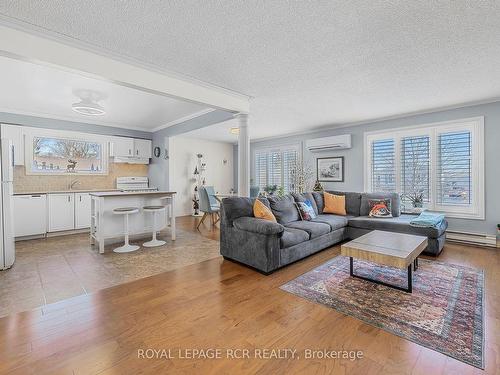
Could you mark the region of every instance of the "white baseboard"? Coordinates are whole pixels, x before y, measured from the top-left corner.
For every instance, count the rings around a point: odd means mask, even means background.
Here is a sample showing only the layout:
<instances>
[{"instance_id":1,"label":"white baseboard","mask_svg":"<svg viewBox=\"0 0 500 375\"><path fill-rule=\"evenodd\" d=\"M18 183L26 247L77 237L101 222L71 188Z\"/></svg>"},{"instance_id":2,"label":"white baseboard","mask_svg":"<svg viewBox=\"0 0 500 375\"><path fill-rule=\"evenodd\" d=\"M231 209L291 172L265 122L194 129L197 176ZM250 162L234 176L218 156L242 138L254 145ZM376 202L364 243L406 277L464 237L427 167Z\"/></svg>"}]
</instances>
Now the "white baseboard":
<instances>
[{"instance_id":1,"label":"white baseboard","mask_svg":"<svg viewBox=\"0 0 500 375\"><path fill-rule=\"evenodd\" d=\"M496 236L492 235L473 233L460 232L452 231L446 231L446 240L456 242L476 245L483 246L494 247L498 247Z\"/></svg>"}]
</instances>

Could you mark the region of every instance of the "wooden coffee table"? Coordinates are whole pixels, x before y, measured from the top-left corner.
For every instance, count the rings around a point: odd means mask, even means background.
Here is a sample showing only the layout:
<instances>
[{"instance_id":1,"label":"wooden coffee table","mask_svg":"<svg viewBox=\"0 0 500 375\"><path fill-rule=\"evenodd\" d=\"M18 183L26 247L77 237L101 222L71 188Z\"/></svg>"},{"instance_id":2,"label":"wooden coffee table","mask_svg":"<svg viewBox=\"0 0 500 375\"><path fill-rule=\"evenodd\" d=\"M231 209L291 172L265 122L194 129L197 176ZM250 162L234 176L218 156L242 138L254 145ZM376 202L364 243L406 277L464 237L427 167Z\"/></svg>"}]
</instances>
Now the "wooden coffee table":
<instances>
[{"instance_id":1,"label":"wooden coffee table","mask_svg":"<svg viewBox=\"0 0 500 375\"><path fill-rule=\"evenodd\" d=\"M415 272L418 267L418 257L427 246L427 237L414 235L390 232L376 230L341 245L341 254L350 257L350 275L354 277L390 287L407 292L412 293L412 265ZM403 269L407 268L408 282L408 287L404 288L381 281L368 278L354 274L353 265L353 258L360 260L372 262L387 266Z\"/></svg>"}]
</instances>

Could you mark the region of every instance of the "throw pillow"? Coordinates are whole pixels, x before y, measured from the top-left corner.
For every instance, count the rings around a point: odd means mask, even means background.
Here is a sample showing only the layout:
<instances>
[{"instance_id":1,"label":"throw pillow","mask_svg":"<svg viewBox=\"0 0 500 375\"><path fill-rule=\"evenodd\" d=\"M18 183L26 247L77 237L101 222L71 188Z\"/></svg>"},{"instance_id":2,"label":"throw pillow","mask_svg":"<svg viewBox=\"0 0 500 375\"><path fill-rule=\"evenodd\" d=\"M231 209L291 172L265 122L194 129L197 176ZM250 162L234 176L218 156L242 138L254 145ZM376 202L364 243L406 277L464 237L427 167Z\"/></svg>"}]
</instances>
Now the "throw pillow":
<instances>
[{"instance_id":1,"label":"throw pillow","mask_svg":"<svg viewBox=\"0 0 500 375\"><path fill-rule=\"evenodd\" d=\"M371 217L384 218L392 217L391 208L391 200L389 199L369 199L368 201L370 208L369 216Z\"/></svg>"},{"instance_id":2,"label":"throw pillow","mask_svg":"<svg viewBox=\"0 0 500 375\"><path fill-rule=\"evenodd\" d=\"M315 218L316 216L314 209L310 200L306 200L303 202L297 202L296 205L299 212L299 214L302 220L310 221L311 220Z\"/></svg>"},{"instance_id":3,"label":"throw pillow","mask_svg":"<svg viewBox=\"0 0 500 375\"><path fill-rule=\"evenodd\" d=\"M260 200L256 199L254 203L253 208L254 217L263 219L268 220L273 222L277 222L275 217L270 208L269 208L263 203Z\"/></svg>"},{"instance_id":4,"label":"throw pillow","mask_svg":"<svg viewBox=\"0 0 500 375\"><path fill-rule=\"evenodd\" d=\"M341 195L336 195L324 192L324 206L323 213L327 213L341 215L346 216L345 201L345 196Z\"/></svg>"}]
</instances>

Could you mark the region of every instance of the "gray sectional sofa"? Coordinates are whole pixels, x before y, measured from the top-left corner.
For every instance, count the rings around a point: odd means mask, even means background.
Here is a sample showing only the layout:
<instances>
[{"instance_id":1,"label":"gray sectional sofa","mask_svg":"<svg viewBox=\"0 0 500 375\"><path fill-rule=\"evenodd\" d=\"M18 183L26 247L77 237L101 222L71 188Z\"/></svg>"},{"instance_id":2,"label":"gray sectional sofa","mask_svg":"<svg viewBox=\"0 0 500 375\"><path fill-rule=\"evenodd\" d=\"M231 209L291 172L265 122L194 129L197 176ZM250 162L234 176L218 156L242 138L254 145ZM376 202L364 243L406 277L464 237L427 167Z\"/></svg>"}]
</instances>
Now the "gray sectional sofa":
<instances>
[{"instance_id":1,"label":"gray sectional sofa","mask_svg":"<svg viewBox=\"0 0 500 375\"><path fill-rule=\"evenodd\" d=\"M277 223L253 217L253 198L232 197L222 200L221 211L220 252L223 257L252 267L266 274L345 240L353 239L374 230L379 230L428 236L427 254L438 255L444 246L446 229L448 225L445 220L439 228L419 228L410 226L409 222L414 216L400 213L401 204L399 194L342 192L330 191L329 193L346 196L346 216L323 213L323 193L316 192L299 194L294 193L281 197L257 198L271 209L277 220ZM391 199L392 218L369 218L369 199L378 199L387 198ZM310 199L318 216L311 221L301 221L295 202Z\"/></svg>"}]
</instances>

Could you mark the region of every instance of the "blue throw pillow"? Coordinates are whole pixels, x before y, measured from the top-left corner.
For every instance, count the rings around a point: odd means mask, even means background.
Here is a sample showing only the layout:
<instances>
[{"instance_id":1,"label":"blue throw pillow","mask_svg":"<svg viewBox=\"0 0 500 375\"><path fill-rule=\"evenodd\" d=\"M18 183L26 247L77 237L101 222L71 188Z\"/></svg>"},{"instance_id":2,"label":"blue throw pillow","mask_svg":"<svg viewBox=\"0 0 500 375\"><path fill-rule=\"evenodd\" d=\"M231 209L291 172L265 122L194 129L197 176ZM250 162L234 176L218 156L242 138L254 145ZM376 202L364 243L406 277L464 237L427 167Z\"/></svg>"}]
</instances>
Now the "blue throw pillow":
<instances>
[{"instance_id":1,"label":"blue throw pillow","mask_svg":"<svg viewBox=\"0 0 500 375\"><path fill-rule=\"evenodd\" d=\"M303 202L298 202L296 203L301 219L304 220L309 221L317 217L317 216L312 205L312 203L310 200L306 200Z\"/></svg>"}]
</instances>

